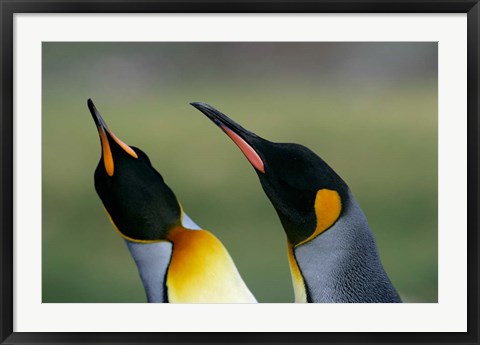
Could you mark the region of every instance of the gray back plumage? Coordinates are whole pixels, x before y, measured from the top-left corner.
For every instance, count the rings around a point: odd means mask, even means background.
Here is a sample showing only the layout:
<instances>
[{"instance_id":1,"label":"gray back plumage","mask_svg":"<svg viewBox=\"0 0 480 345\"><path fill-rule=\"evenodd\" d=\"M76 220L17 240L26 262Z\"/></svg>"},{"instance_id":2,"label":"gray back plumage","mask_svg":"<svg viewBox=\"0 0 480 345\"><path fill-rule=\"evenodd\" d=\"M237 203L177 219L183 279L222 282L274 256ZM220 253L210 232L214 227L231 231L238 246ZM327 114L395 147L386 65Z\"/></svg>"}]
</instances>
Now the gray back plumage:
<instances>
[{"instance_id":1,"label":"gray back plumage","mask_svg":"<svg viewBox=\"0 0 480 345\"><path fill-rule=\"evenodd\" d=\"M338 303L396 303L401 302L400 298L385 272L380 260L375 240L364 215L351 193L343 214L331 228L318 236L310 242L295 248L295 255L307 289L307 297L311 302Z\"/></svg>"}]
</instances>

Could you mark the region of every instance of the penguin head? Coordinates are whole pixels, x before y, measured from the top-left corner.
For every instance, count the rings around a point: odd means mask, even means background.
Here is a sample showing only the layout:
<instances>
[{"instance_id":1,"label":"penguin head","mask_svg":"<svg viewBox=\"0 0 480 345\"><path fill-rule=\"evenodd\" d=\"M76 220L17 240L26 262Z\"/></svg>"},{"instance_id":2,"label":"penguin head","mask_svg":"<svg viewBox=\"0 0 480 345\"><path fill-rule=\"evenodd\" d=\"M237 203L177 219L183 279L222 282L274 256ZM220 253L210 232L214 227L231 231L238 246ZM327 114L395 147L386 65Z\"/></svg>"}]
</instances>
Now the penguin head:
<instances>
[{"instance_id":1,"label":"penguin head","mask_svg":"<svg viewBox=\"0 0 480 345\"><path fill-rule=\"evenodd\" d=\"M126 144L115 136L115 135L108 127L92 101L88 99L88 106L98 130L101 146L101 157L94 174L94 180L95 188L113 224L123 237L133 242L154 242L166 239L171 229L180 224L181 208L174 194L158 171L154 169L148 157L142 150Z\"/></svg>"},{"instance_id":2,"label":"penguin head","mask_svg":"<svg viewBox=\"0 0 480 345\"><path fill-rule=\"evenodd\" d=\"M331 227L341 215L348 198L348 186L326 162L305 146L289 143L277 143L266 140L243 128L228 117L208 104L195 102L190 104L203 113L229 136L239 148L254 168L265 192L278 214L287 236L288 241L293 247L306 243Z\"/></svg>"}]
</instances>

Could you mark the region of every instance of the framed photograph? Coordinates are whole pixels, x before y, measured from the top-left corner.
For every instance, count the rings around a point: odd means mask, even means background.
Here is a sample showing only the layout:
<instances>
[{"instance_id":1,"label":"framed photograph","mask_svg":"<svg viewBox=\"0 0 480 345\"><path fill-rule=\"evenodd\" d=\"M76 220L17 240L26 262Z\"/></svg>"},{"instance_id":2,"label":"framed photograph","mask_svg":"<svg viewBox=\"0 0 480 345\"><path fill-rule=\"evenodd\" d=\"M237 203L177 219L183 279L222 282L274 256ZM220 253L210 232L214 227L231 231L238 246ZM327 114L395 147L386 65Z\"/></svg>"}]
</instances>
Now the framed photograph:
<instances>
[{"instance_id":1,"label":"framed photograph","mask_svg":"<svg viewBox=\"0 0 480 345\"><path fill-rule=\"evenodd\" d=\"M1 343L269 343L427 343L478 344L478 181L479 1L399 2L378 1L205 3L201 2L43 2L1 1L2 24L2 116Z\"/></svg>"}]
</instances>

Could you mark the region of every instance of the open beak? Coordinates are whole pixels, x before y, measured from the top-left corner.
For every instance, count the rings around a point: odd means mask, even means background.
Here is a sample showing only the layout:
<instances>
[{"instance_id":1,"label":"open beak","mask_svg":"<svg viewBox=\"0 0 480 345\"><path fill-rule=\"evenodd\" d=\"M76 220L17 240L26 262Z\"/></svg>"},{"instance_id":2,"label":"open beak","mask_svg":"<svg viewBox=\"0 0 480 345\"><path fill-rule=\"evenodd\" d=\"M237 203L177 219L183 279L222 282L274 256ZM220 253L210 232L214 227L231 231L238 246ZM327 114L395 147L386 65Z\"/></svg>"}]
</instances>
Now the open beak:
<instances>
[{"instance_id":1,"label":"open beak","mask_svg":"<svg viewBox=\"0 0 480 345\"><path fill-rule=\"evenodd\" d=\"M257 135L245 129L236 123L224 114L206 103L197 102L189 103L199 110L224 131L232 140L235 143L255 169L265 174L265 169L263 160L255 149L252 142L256 139L260 139Z\"/></svg>"},{"instance_id":2,"label":"open beak","mask_svg":"<svg viewBox=\"0 0 480 345\"><path fill-rule=\"evenodd\" d=\"M109 176L113 176L114 172L114 162L111 147L111 143L116 144L122 148L126 153L135 158L138 158L138 156L133 149L115 136L113 132L110 131L107 125L102 117L96 108L92 100L89 98L87 104L97 128L100 138L102 149L102 155L106 171Z\"/></svg>"}]
</instances>

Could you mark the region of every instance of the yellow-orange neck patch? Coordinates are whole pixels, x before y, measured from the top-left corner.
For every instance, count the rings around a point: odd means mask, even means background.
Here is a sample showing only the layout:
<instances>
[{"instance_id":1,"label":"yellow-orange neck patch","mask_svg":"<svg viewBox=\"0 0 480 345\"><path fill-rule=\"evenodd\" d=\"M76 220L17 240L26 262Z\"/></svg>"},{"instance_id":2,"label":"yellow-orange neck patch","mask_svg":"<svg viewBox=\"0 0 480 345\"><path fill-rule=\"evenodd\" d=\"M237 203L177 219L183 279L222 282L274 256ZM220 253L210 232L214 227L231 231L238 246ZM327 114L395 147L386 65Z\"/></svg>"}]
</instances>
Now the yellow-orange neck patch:
<instances>
[{"instance_id":1,"label":"yellow-orange neck patch","mask_svg":"<svg viewBox=\"0 0 480 345\"><path fill-rule=\"evenodd\" d=\"M326 189L322 189L317 192L314 206L317 223L315 231L306 239L296 244L295 246L301 245L310 241L323 232L329 228L336 222L339 217L341 213L342 207L341 198L337 191L330 190Z\"/></svg>"},{"instance_id":2,"label":"yellow-orange neck patch","mask_svg":"<svg viewBox=\"0 0 480 345\"><path fill-rule=\"evenodd\" d=\"M333 225L339 217L341 213L342 207L340 195L335 191L326 189L322 189L317 192L314 206L317 223L315 231L306 239L294 245L287 243L288 249L288 256L294 290L296 303L306 303L307 299L305 282L294 253L294 248L310 241Z\"/></svg>"},{"instance_id":3,"label":"yellow-orange neck patch","mask_svg":"<svg viewBox=\"0 0 480 345\"><path fill-rule=\"evenodd\" d=\"M170 233L168 238L173 244L172 256L167 274L168 302L179 303L254 303L255 299L244 283L225 247L213 234L204 230L189 230L177 225Z\"/></svg>"}]
</instances>

